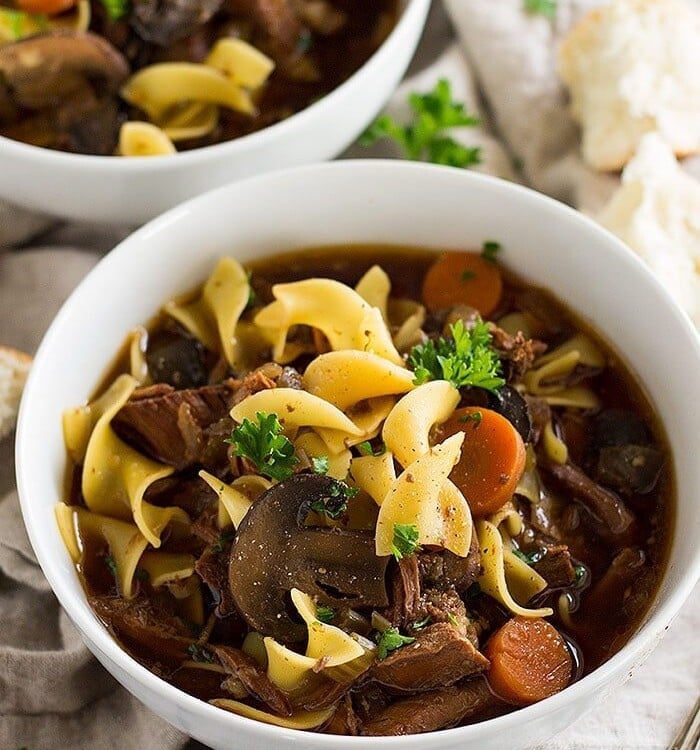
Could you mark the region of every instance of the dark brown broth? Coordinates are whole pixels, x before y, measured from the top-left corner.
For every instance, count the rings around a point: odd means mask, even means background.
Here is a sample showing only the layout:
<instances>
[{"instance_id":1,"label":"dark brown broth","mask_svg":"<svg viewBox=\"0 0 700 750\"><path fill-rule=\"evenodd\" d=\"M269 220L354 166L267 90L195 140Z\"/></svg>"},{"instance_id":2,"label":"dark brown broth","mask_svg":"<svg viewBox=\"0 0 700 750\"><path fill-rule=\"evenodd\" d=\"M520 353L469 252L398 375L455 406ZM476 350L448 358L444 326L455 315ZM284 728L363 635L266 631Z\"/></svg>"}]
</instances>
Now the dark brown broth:
<instances>
[{"instance_id":1,"label":"dark brown broth","mask_svg":"<svg viewBox=\"0 0 700 750\"><path fill-rule=\"evenodd\" d=\"M639 382L606 340L547 291L536 289L558 317L560 332L547 343L556 344L577 330L589 335L605 354L608 364L604 372L593 379L591 385L606 407L625 408L642 416L650 429L654 440L666 457L665 467L657 487L651 494L628 499L639 522L629 537L616 542L598 535L599 527L583 512L581 527L567 541L574 557L591 571L593 583L600 579L620 547L630 544L641 547L646 555L646 564L630 589L626 591L622 601L605 601L604 611L598 612L596 632L570 631L557 614L556 598L547 602L554 607L553 623L580 649L581 675L590 672L620 649L640 625L655 598L669 554L674 520L675 489L670 450L659 417L654 411ZM392 279L392 296L419 298L423 275L437 254L432 250L376 245L359 245L350 247L321 247L277 255L247 265L261 303L271 300L270 286L278 282L298 280L312 276L333 278L353 286L372 265L379 264ZM88 555L89 564L83 570L86 588L93 593L114 594L113 582L94 561L101 551L91 550ZM585 454L587 416L574 415L569 426L571 448L573 456ZM504 313L518 293L536 288L504 269ZM205 699L211 697L210 674L205 675L198 686L196 675L188 672L185 676L173 677L173 681ZM128 370L128 358L123 350L102 382L99 392L120 373ZM544 479L545 498L566 502L566 493L554 480ZM157 315L148 326L151 331L163 324L163 318ZM585 603L586 590L580 594Z\"/></svg>"}]
</instances>

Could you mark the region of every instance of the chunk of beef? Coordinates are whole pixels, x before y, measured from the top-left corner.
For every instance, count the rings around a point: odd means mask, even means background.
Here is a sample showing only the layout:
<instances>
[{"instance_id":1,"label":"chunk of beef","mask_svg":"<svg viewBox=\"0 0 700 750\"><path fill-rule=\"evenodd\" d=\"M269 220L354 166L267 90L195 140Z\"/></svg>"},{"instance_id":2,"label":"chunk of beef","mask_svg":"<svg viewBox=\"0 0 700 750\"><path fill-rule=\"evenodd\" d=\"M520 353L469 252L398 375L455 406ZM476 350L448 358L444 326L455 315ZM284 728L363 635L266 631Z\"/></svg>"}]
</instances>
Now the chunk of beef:
<instances>
[{"instance_id":1,"label":"chunk of beef","mask_svg":"<svg viewBox=\"0 0 700 750\"><path fill-rule=\"evenodd\" d=\"M489 709L496 701L483 679L475 679L458 686L447 687L423 693L395 701L362 726L362 734L370 736L389 736L413 734L434 731L455 726L468 717L477 715Z\"/></svg>"},{"instance_id":2,"label":"chunk of beef","mask_svg":"<svg viewBox=\"0 0 700 750\"><path fill-rule=\"evenodd\" d=\"M167 47L175 42L188 36L200 26L208 21L221 7L223 0L159 0L155 2L151 0L134 0L131 15L131 23L141 38L147 41L162 47Z\"/></svg>"},{"instance_id":3,"label":"chunk of beef","mask_svg":"<svg viewBox=\"0 0 700 750\"><path fill-rule=\"evenodd\" d=\"M524 398L526 402L530 419L531 427L530 442L535 446L539 441L542 433L552 417L551 410L548 403L544 398L527 395Z\"/></svg>"},{"instance_id":4,"label":"chunk of beef","mask_svg":"<svg viewBox=\"0 0 700 750\"><path fill-rule=\"evenodd\" d=\"M453 587L460 593L464 593L476 580L481 573L481 565L479 548L477 536L473 532L469 552L466 557L459 557L448 550L433 552L421 552L417 554L417 558L422 585L427 588L448 589Z\"/></svg>"},{"instance_id":5,"label":"chunk of beef","mask_svg":"<svg viewBox=\"0 0 700 750\"><path fill-rule=\"evenodd\" d=\"M352 700L349 694L338 704L336 712L324 730L327 734L334 734L348 736L355 736L359 735L361 725L352 705Z\"/></svg>"},{"instance_id":6,"label":"chunk of beef","mask_svg":"<svg viewBox=\"0 0 700 750\"><path fill-rule=\"evenodd\" d=\"M384 615L396 627L403 628L412 620L418 619L416 615L420 602L421 589L418 565L416 555L410 555L400 559L397 563L391 567L389 588L391 605Z\"/></svg>"},{"instance_id":7,"label":"chunk of beef","mask_svg":"<svg viewBox=\"0 0 700 750\"><path fill-rule=\"evenodd\" d=\"M216 609L217 616L223 618L237 611L228 583L228 575L229 555L232 539L232 534L228 539L221 537L204 551L195 564L195 571L209 587L215 599L218 603Z\"/></svg>"},{"instance_id":8,"label":"chunk of beef","mask_svg":"<svg viewBox=\"0 0 700 750\"><path fill-rule=\"evenodd\" d=\"M316 686L309 691L294 697L292 701L295 707L300 707L305 710L312 711L321 710L329 707L343 698L348 692L352 686L351 682L340 683L325 678L321 678Z\"/></svg>"},{"instance_id":9,"label":"chunk of beef","mask_svg":"<svg viewBox=\"0 0 700 750\"><path fill-rule=\"evenodd\" d=\"M91 608L109 627L121 643L139 660L152 665L157 663L161 668L176 667L190 658L188 651L193 642L192 634L182 620L164 607L151 600L140 597L130 600L120 598L101 596L91 596L89 600Z\"/></svg>"},{"instance_id":10,"label":"chunk of beef","mask_svg":"<svg viewBox=\"0 0 700 750\"><path fill-rule=\"evenodd\" d=\"M211 647L225 669L239 680L250 694L267 705L273 713L283 716L291 716L292 708L288 698L282 691L271 682L266 673L254 660L238 648L217 645Z\"/></svg>"},{"instance_id":11,"label":"chunk of beef","mask_svg":"<svg viewBox=\"0 0 700 750\"><path fill-rule=\"evenodd\" d=\"M534 570L545 579L550 589L562 588L570 586L574 584L576 580L576 573L572 563L570 553L566 545L555 545L548 547L543 557L533 565Z\"/></svg>"},{"instance_id":12,"label":"chunk of beef","mask_svg":"<svg viewBox=\"0 0 700 750\"><path fill-rule=\"evenodd\" d=\"M144 497L147 502L163 507L175 506L181 508L192 518L197 518L208 508L217 502L217 494L198 476L180 476L164 478L153 483L148 489Z\"/></svg>"},{"instance_id":13,"label":"chunk of beef","mask_svg":"<svg viewBox=\"0 0 700 750\"><path fill-rule=\"evenodd\" d=\"M592 513L596 517L609 529L612 534L621 534L627 531L634 520L634 516L625 505L619 496L599 485L591 479L580 469L572 463L562 464L557 464L550 462L542 462L541 467L560 482L578 499L585 504Z\"/></svg>"},{"instance_id":14,"label":"chunk of beef","mask_svg":"<svg viewBox=\"0 0 700 750\"><path fill-rule=\"evenodd\" d=\"M593 422L593 442L598 449L611 446L638 445L647 445L651 443L649 431L643 419L632 412L623 409L612 408L602 410L595 418Z\"/></svg>"},{"instance_id":15,"label":"chunk of beef","mask_svg":"<svg viewBox=\"0 0 700 750\"><path fill-rule=\"evenodd\" d=\"M520 330L513 336L493 323L488 324L492 335L492 346L499 354L503 368L503 373L507 383L516 383L522 380L523 375L531 368L536 358L544 353L548 346L539 340L527 338Z\"/></svg>"},{"instance_id":16,"label":"chunk of beef","mask_svg":"<svg viewBox=\"0 0 700 750\"><path fill-rule=\"evenodd\" d=\"M143 392L136 391L112 420L112 425L118 435L141 451L155 459L181 470L200 463L207 444L204 433L205 428L227 416L230 402L237 387L237 381L231 380L219 385L165 392L162 384L158 386L159 390L155 396L149 389ZM224 463L226 462L226 446L222 443L221 450Z\"/></svg>"},{"instance_id":17,"label":"chunk of beef","mask_svg":"<svg viewBox=\"0 0 700 750\"><path fill-rule=\"evenodd\" d=\"M206 544L211 545L217 544L222 535L217 523L218 513L218 503L209 506L196 518L192 525L191 530L196 537Z\"/></svg>"},{"instance_id":18,"label":"chunk of beef","mask_svg":"<svg viewBox=\"0 0 700 750\"><path fill-rule=\"evenodd\" d=\"M419 622L428 617L428 624L441 623L449 623L462 635L467 637L478 649L478 634L473 624L467 615L465 604L457 592L453 589L428 589L421 596L419 608L416 613ZM408 631L412 633L410 625Z\"/></svg>"},{"instance_id":19,"label":"chunk of beef","mask_svg":"<svg viewBox=\"0 0 700 750\"><path fill-rule=\"evenodd\" d=\"M395 690L412 691L423 691L451 685L464 678L485 671L490 663L474 646L472 642L450 624L441 622L427 627L418 633L414 642L392 652L383 660L376 663L369 672L369 678Z\"/></svg>"},{"instance_id":20,"label":"chunk of beef","mask_svg":"<svg viewBox=\"0 0 700 750\"><path fill-rule=\"evenodd\" d=\"M298 43L304 29L295 8L293 0L227 0L225 8L236 16L241 16L253 22L256 32L256 39L265 51L279 64L285 63L293 56L297 49Z\"/></svg>"}]
</instances>

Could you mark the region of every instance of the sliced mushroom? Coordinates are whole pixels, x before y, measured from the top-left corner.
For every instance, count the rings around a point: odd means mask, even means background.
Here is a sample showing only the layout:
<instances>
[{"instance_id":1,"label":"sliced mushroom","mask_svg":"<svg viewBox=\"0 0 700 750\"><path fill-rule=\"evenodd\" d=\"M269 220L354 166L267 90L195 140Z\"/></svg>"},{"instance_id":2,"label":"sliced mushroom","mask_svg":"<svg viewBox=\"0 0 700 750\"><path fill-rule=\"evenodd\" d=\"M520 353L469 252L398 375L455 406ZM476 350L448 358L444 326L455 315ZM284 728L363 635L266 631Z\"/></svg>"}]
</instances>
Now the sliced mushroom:
<instances>
[{"instance_id":1,"label":"sliced mushroom","mask_svg":"<svg viewBox=\"0 0 700 750\"><path fill-rule=\"evenodd\" d=\"M532 437L532 425L527 403L521 394L513 386L505 385L488 395L488 407L492 409L508 419L521 436L524 442L529 442Z\"/></svg>"},{"instance_id":2,"label":"sliced mushroom","mask_svg":"<svg viewBox=\"0 0 700 750\"><path fill-rule=\"evenodd\" d=\"M114 152L120 121L118 101L115 94L121 82L128 76L129 68L123 56L108 43L92 33L58 31L21 40L0 49L0 132L9 137L36 145L74 152L106 155Z\"/></svg>"},{"instance_id":3,"label":"sliced mushroom","mask_svg":"<svg viewBox=\"0 0 700 750\"><path fill-rule=\"evenodd\" d=\"M291 618L288 608L290 590L295 587L320 601L336 607L385 607L388 603L385 579L388 557L376 557L373 536L370 532L304 526L312 502L328 498L337 488L337 481L327 476L300 473L270 488L255 502L239 526L232 549L229 571L229 586L237 606L250 627L283 642L297 642L306 638L307 626Z\"/></svg>"},{"instance_id":4,"label":"sliced mushroom","mask_svg":"<svg viewBox=\"0 0 700 750\"><path fill-rule=\"evenodd\" d=\"M17 106L33 109L41 109L57 107L71 95L87 86L101 97L114 94L129 74L129 67L123 56L103 39L89 32L54 31L15 42L0 49L0 82Z\"/></svg>"}]
</instances>

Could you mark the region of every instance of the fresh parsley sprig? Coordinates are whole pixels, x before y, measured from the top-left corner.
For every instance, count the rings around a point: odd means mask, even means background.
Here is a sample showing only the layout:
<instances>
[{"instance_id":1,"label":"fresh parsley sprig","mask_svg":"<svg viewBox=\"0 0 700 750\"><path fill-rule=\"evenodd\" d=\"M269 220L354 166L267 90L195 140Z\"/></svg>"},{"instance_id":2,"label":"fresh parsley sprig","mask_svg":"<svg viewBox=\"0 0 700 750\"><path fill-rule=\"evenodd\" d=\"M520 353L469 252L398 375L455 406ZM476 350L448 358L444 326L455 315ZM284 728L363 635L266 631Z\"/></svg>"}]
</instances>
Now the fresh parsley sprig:
<instances>
[{"instance_id":1,"label":"fresh parsley sprig","mask_svg":"<svg viewBox=\"0 0 700 750\"><path fill-rule=\"evenodd\" d=\"M111 21L117 21L123 18L130 11L130 4L129 0L100 0L108 16Z\"/></svg>"},{"instance_id":2,"label":"fresh parsley sprig","mask_svg":"<svg viewBox=\"0 0 700 750\"><path fill-rule=\"evenodd\" d=\"M450 82L446 79L440 79L433 90L425 94L412 93L407 100L414 116L413 122L408 125L401 125L388 115L382 115L364 132L359 141L362 146L371 146L377 141L387 139L395 141L402 150L407 159L417 161L425 160L442 165L465 168L481 163L480 147L467 147L454 140L446 131L451 128L460 127L472 127L479 124L479 119L466 112L464 103L453 102Z\"/></svg>"},{"instance_id":3,"label":"fresh parsley sprig","mask_svg":"<svg viewBox=\"0 0 700 750\"><path fill-rule=\"evenodd\" d=\"M385 659L389 653L403 646L414 642L416 639L412 637L401 635L396 627L391 627L379 634L375 639L377 646L377 658L381 660Z\"/></svg>"},{"instance_id":4,"label":"fresh parsley sprig","mask_svg":"<svg viewBox=\"0 0 700 750\"><path fill-rule=\"evenodd\" d=\"M309 508L313 511L320 514L324 514L329 518L336 520L342 516L347 509L347 504L349 499L356 496L359 492L358 488L351 487L347 483L340 480L334 480L326 497L316 499L310 503Z\"/></svg>"},{"instance_id":5,"label":"fresh parsley sprig","mask_svg":"<svg viewBox=\"0 0 700 750\"><path fill-rule=\"evenodd\" d=\"M361 455L366 456L378 457L384 455L386 452L386 445L382 442L375 450L371 445L370 441L365 441L360 443L356 446Z\"/></svg>"},{"instance_id":6,"label":"fresh parsley sprig","mask_svg":"<svg viewBox=\"0 0 700 750\"><path fill-rule=\"evenodd\" d=\"M556 16L557 5L556 4L556 0L524 0L524 8L528 13L541 15L550 20Z\"/></svg>"},{"instance_id":7,"label":"fresh parsley sprig","mask_svg":"<svg viewBox=\"0 0 700 750\"><path fill-rule=\"evenodd\" d=\"M460 320L450 326L451 338L440 338L416 346L409 352L408 363L415 373L414 384L419 385L431 380L440 379L449 381L457 388L472 386L494 391L506 382L501 376L500 362L497 352L491 348L492 337L487 324L479 318L469 331Z\"/></svg>"},{"instance_id":8,"label":"fresh parsley sprig","mask_svg":"<svg viewBox=\"0 0 700 750\"><path fill-rule=\"evenodd\" d=\"M230 438L224 441L234 446L233 455L249 459L256 467L260 473L279 481L288 478L294 471L294 467L298 462L293 444L282 434L282 427L276 414L269 414L262 412L256 412L257 424L246 418L238 427L233 430Z\"/></svg>"},{"instance_id":9,"label":"fresh parsley sprig","mask_svg":"<svg viewBox=\"0 0 700 750\"><path fill-rule=\"evenodd\" d=\"M418 542L419 536L419 530L415 524L394 524L392 545L391 550L396 561L421 549Z\"/></svg>"},{"instance_id":10,"label":"fresh parsley sprig","mask_svg":"<svg viewBox=\"0 0 700 750\"><path fill-rule=\"evenodd\" d=\"M316 610L316 616L319 621L327 624L331 622L335 617L335 610L330 607L323 605L317 605Z\"/></svg>"}]
</instances>

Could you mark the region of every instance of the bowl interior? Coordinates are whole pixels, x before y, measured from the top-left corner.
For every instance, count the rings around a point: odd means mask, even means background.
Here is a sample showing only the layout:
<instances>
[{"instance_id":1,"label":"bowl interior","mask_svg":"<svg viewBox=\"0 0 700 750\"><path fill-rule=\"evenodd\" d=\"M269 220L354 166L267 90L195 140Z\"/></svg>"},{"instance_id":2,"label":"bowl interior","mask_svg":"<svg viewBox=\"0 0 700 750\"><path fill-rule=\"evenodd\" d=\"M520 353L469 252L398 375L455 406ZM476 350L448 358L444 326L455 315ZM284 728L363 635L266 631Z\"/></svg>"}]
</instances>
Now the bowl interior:
<instances>
[{"instance_id":1,"label":"bowl interior","mask_svg":"<svg viewBox=\"0 0 700 750\"><path fill-rule=\"evenodd\" d=\"M477 248L487 239L502 243L502 262L525 278L550 289L606 337L639 378L665 424L672 450L678 490L676 533L668 569L650 617L622 653L581 682L543 703L483 724L505 728L518 725L526 716L536 720L608 680L651 646L691 590L700 569L700 502L700 467L693 450L700 421L700 347L693 328L638 260L611 236L574 211L530 191L502 181L456 170L404 163L370 161L329 164L282 172L227 186L178 207L132 235L96 267L67 302L47 334L35 360L21 408L17 445L17 472L23 515L37 556L62 605L103 661L114 662L136 683L160 690L164 700L178 702L183 716L199 702L158 681L121 651L91 613L54 521L53 505L61 500L65 462L61 423L62 409L86 400L130 328L149 319L162 301L204 279L218 257L228 253L243 261L306 246L348 243L383 243L446 248ZM212 722L240 729L242 720L201 704ZM343 746L348 739L307 736L305 747ZM448 735L465 739L484 735L483 725L448 731ZM254 731L273 738L290 736L282 730L260 727ZM402 747L428 747L403 737Z\"/></svg>"}]
</instances>

